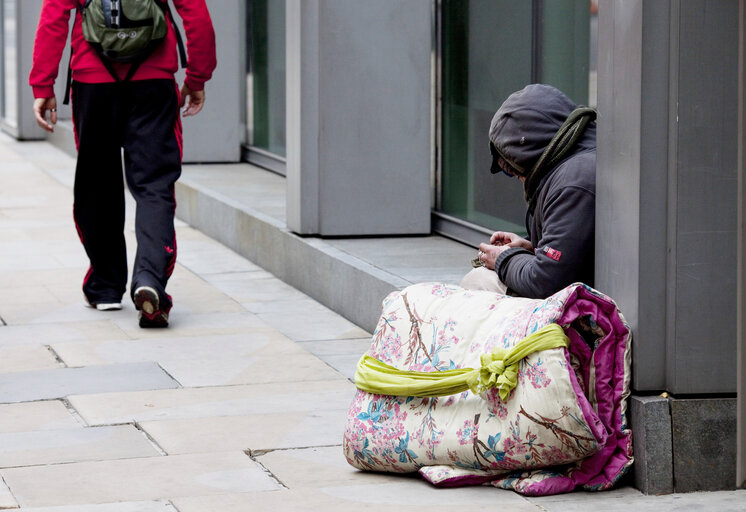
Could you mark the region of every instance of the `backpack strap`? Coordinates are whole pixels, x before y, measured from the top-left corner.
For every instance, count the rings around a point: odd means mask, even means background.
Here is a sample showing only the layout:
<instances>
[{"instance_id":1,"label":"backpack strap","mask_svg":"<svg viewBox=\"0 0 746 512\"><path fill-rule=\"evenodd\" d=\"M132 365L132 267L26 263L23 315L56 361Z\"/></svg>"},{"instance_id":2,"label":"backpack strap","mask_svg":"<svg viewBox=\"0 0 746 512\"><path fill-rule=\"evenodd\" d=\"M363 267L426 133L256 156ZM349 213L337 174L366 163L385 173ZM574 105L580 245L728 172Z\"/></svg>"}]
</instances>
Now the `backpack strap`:
<instances>
[{"instance_id":1,"label":"backpack strap","mask_svg":"<svg viewBox=\"0 0 746 512\"><path fill-rule=\"evenodd\" d=\"M73 49L72 51L72 43L70 49L70 56L68 64L67 74L66 81L66 86L63 101L63 105L68 105L70 101L70 97L72 78L72 71L71 66ZM84 0L82 4L78 4L76 8L76 16L82 13L82 10L86 8L90 4L92 0ZM112 70L106 69L112 74ZM115 75L115 79L119 80Z\"/></svg>"},{"instance_id":2,"label":"backpack strap","mask_svg":"<svg viewBox=\"0 0 746 512\"><path fill-rule=\"evenodd\" d=\"M170 21L175 33L179 54L180 60L180 64L182 68L187 68L187 58L184 43L179 29L172 14L168 0L163 0L160 4L166 14L166 16Z\"/></svg>"},{"instance_id":3,"label":"backpack strap","mask_svg":"<svg viewBox=\"0 0 746 512\"><path fill-rule=\"evenodd\" d=\"M70 53L70 57L68 62L68 66L65 91L63 99L63 105L68 105L70 101L71 84L72 80L71 75L72 48L71 47Z\"/></svg>"}]
</instances>

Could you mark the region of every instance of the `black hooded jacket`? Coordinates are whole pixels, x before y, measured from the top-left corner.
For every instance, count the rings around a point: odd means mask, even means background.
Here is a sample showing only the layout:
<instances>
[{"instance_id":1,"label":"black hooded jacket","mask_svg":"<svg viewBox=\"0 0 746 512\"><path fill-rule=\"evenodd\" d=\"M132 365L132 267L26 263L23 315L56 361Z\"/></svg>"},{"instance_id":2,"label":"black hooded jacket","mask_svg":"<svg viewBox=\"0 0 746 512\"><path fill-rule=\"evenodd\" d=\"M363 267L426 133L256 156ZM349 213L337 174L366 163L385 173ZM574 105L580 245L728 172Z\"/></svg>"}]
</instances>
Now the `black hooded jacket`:
<instances>
[{"instance_id":1,"label":"black hooded jacket","mask_svg":"<svg viewBox=\"0 0 746 512\"><path fill-rule=\"evenodd\" d=\"M535 253L519 248L512 248L500 253L494 268L501 280L517 295L532 298L545 298L574 282L583 282L592 286L594 273L596 133L595 123L591 123L564 159L546 173L529 199L526 226ZM494 116L490 131L490 139L500 153L520 170L530 170L555 134L576 106L566 95L551 86L532 84L510 96Z\"/></svg>"}]
</instances>

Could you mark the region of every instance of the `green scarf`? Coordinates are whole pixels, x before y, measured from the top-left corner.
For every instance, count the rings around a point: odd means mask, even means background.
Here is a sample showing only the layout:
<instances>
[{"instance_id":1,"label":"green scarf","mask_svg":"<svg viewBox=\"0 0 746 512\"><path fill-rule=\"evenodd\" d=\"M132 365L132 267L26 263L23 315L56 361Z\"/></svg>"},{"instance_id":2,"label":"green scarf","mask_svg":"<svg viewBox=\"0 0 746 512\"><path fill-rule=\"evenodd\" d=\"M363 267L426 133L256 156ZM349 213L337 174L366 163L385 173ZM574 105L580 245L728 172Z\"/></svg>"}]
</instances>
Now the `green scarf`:
<instances>
[{"instance_id":1,"label":"green scarf","mask_svg":"<svg viewBox=\"0 0 746 512\"><path fill-rule=\"evenodd\" d=\"M588 124L596 119L597 113L593 108L581 107L572 111L568 117L556 133L537 161L527 175L524 184L525 200L530 203L543 177L563 159L583 134Z\"/></svg>"}]
</instances>

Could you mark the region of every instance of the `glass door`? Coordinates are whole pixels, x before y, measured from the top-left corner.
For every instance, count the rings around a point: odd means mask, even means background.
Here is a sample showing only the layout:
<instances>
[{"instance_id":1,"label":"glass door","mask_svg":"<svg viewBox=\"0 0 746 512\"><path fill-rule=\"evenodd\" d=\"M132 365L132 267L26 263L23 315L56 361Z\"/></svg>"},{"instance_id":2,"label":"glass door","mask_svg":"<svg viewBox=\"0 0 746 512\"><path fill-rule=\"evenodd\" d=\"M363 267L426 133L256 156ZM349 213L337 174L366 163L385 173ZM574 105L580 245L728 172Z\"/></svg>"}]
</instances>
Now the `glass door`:
<instances>
[{"instance_id":1,"label":"glass door","mask_svg":"<svg viewBox=\"0 0 746 512\"><path fill-rule=\"evenodd\" d=\"M247 145L244 154L246 160L284 175L286 150L285 115L285 2L276 0L250 0L248 4L247 79Z\"/></svg>"},{"instance_id":2,"label":"glass door","mask_svg":"<svg viewBox=\"0 0 746 512\"><path fill-rule=\"evenodd\" d=\"M494 113L508 95L530 83L548 83L562 90L577 103L586 105L596 103L590 94L591 1L585 0L538 0L517 2L513 0L441 0L440 5L440 152L434 221L436 231L474 245L484 241L486 235L496 230L506 230L525 235L525 205L521 181L503 174L491 175L487 133Z\"/></svg>"}]
</instances>

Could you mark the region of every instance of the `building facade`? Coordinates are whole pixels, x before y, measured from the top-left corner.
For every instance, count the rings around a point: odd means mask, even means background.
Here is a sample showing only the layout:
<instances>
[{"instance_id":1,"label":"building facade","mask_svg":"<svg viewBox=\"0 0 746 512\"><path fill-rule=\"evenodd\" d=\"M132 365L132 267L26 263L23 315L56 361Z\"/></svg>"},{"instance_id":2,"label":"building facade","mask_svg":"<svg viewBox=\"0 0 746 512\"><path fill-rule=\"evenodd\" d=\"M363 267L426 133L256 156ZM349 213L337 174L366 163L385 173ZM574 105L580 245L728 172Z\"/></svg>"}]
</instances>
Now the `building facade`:
<instances>
[{"instance_id":1,"label":"building facade","mask_svg":"<svg viewBox=\"0 0 746 512\"><path fill-rule=\"evenodd\" d=\"M218 70L208 86L209 109L186 127L186 162L251 162L286 177L288 228L297 234L327 237L430 234L434 232L473 245L496 229L524 232L521 184L504 176L490 176L486 133L493 113L509 93L535 81L556 85L577 103L598 107L597 231L596 286L617 301L634 330L632 422L636 432L637 484L648 493L736 487L746 481L746 397L744 334L744 138L744 0L530 0L208 0L218 38ZM19 140L44 137L33 121L31 92L27 84L35 29L42 0L0 0L0 126ZM695 447L720 453L710 481L696 483ZM70 137L68 109L59 109L62 122L52 141L63 146ZM67 56L63 56L57 97L62 97Z\"/></svg>"}]
</instances>

